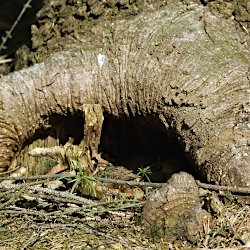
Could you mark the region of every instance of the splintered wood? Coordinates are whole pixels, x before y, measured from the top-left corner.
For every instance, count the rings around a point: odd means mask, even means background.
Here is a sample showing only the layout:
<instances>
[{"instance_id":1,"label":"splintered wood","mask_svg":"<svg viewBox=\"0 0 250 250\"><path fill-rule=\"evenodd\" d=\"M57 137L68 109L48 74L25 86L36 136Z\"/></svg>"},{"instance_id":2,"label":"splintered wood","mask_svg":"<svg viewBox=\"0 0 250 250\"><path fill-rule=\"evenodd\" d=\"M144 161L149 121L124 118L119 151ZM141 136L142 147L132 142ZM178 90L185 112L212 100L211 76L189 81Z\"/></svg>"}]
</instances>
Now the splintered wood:
<instances>
[{"instance_id":1,"label":"splintered wood","mask_svg":"<svg viewBox=\"0 0 250 250\"><path fill-rule=\"evenodd\" d=\"M102 109L100 105L94 104L88 104L83 107L85 121L83 125L84 133L84 137L79 145L73 145L73 143L70 139L64 146L58 146L46 148L35 148L29 152L29 156L47 156L55 159L58 164L64 164L69 163L71 170L75 170L75 166L74 162L78 162L80 166L84 169L86 174L94 171L94 164L107 164L107 161L103 160L98 152L98 148L100 141L103 121L104 119Z\"/></svg>"}]
</instances>

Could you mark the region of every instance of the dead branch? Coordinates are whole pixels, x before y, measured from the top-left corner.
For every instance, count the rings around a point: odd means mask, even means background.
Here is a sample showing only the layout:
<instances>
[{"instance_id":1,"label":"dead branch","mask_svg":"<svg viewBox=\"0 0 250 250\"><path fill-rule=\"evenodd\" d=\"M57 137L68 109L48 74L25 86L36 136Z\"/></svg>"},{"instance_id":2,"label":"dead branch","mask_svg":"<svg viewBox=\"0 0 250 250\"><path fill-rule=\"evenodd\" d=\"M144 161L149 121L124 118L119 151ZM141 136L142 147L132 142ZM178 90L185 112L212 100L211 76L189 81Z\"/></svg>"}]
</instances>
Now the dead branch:
<instances>
[{"instance_id":1,"label":"dead branch","mask_svg":"<svg viewBox=\"0 0 250 250\"><path fill-rule=\"evenodd\" d=\"M17 176L19 177L14 176L10 176L0 177L0 181L3 180L15 180L19 181L30 180L36 180L53 179L58 178L62 176L62 174L57 174L53 175L44 175L28 176Z\"/></svg>"},{"instance_id":2,"label":"dead branch","mask_svg":"<svg viewBox=\"0 0 250 250\"><path fill-rule=\"evenodd\" d=\"M142 182L132 181L127 181L115 179L105 178L98 177L94 177L97 181L105 183L110 183L124 185L134 186L149 187L159 188L164 184L162 183ZM46 179L50 179L59 178L63 176L66 176L66 174L56 174L54 175L44 175L32 176L14 177L12 176L0 177L0 181L3 180L31 180ZM70 177L74 177L77 175L72 175L72 174L68 176Z\"/></svg>"},{"instance_id":3,"label":"dead branch","mask_svg":"<svg viewBox=\"0 0 250 250\"><path fill-rule=\"evenodd\" d=\"M68 192L64 191L56 191L51 189L34 186L28 186L27 184L27 189L30 190L45 193L50 195L53 196L59 197L66 198L82 202L82 204L94 204L94 202L85 198L77 196ZM0 184L0 189L19 189L24 185L19 184Z\"/></svg>"},{"instance_id":4,"label":"dead branch","mask_svg":"<svg viewBox=\"0 0 250 250\"><path fill-rule=\"evenodd\" d=\"M218 191L228 191L234 193L250 194L250 188L246 187L240 187L224 186L209 184L203 183L198 180L196 180L197 185L202 188L207 189ZM150 187L159 188L165 183L140 182L119 180L107 178L95 177L96 180L100 182L106 183L121 184L119 185L139 186ZM61 177L66 175L64 174L56 174L54 175L47 175L27 176L16 177L12 176L0 177L0 181L3 180L36 180L60 178ZM68 177L73 177L76 175L71 175Z\"/></svg>"},{"instance_id":5,"label":"dead branch","mask_svg":"<svg viewBox=\"0 0 250 250\"><path fill-rule=\"evenodd\" d=\"M10 31L7 31L5 36L3 38L2 36L2 41L0 45L0 51L5 48L5 45L9 38L11 38L12 35L11 35L13 31L16 27L20 21L27 9L30 8L30 4L32 1L33 0L28 0L24 5L21 11L14 22L9 30Z\"/></svg>"},{"instance_id":6,"label":"dead branch","mask_svg":"<svg viewBox=\"0 0 250 250\"><path fill-rule=\"evenodd\" d=\"M49 230L42 232L40 232L36 233L29 238L31 239L29 239L23 243L23 244L20 249L21 250L25 250L29 248L30 247L31 247L38 241L47 234L48 234Z\"/></svg>"},{"instance_id":7,"label":"dead branch","mask_svg":"<svg viewBox=\"0 0 250 250\"><path fill-rule=\"evenodd\" d=\"M29 153L30 156L38 156L36 157L44 156L48 156L53 158L56 157L63 155L64 150L65 151L63 147L59 146L53 146L55 147L43 148L36 148L32 149Z\"/></svg>"},{"instance_id":8,"label":"dead branch","mask_svg":"<svg viewBox=\"0 0 250 250\"><path fill-rule=\"evenodd\" d=\"M226 186L214 185L210 184L202 183L198 180L196 180L197 185L202 188L218 191L228 191L234 193L239 193L250 194L250 188L248 187L238 187Z\"/></svg>"}]
</instances>

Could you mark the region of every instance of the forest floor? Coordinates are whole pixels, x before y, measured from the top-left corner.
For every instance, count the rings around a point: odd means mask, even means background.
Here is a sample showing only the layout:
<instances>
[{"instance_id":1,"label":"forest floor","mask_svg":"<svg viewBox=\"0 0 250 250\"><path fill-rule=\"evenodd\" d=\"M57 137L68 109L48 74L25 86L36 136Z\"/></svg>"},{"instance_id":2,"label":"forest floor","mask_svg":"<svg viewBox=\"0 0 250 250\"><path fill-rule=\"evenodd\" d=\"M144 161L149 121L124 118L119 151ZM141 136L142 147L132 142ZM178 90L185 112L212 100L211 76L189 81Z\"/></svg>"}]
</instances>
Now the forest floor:
<instances>
[{"instance_id":1,"label":"forest floor","mask_svg":"<svg viewBox=\"0 0 250 250\"><path fill-rule=\"evenodd\" d=\"M142 209L147 196L154 188L141 186L142 195L137 196L135 190L128 188L128 184L117 184L115 189L112 185L112 195L100 195L103 190L98 193L84 197L79 195L80 181L76 178L71 178L69 173L62 176L57 174L50 178L43 176L33 178L37 181L26 180L18 181L14 184L0 184L0 249L109 249L185 249L189 248L198 249L213 249L217 248L242 249L250 249L250 199L249 194L228 192L221 190L217 186L213 186L209 189L202 189L206 194L203 198L204 204L203 208L211 215L208 222L203 225L203 229L196 241L190 242L184 237L178 237L172 241L152 239L145 234L141 222ZM94 192L98 189L93 180L89 179L88 185ZM70 192L78 186L78 191ZM217 192L211 189L219 189ZM33 177L22 177L28 179Z\"/></svg>"}]
</instances>

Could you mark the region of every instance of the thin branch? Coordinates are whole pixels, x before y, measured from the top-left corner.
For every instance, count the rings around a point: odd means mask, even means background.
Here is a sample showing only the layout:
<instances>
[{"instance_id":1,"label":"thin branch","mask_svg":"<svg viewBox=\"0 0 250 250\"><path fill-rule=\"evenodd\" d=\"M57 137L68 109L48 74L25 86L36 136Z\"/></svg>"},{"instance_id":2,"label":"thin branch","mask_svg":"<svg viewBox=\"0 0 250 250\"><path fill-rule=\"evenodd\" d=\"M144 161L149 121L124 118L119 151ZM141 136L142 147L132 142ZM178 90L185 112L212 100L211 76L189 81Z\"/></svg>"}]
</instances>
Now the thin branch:
<instances>
[{"instance_id":1,"label":"thin branch","mask_svg":"<svg viewBox=\"0 0 250 250\"><path fill-rule=\"evenodd\" d=\"M26 10L31 7L30 4L32 1L33 0L28 0L24 5L21 11L17 17L15 21L12 25L9 31L7 31L5 36L3 37L2 38L2 42L0 46L0 52L3 49L5 49L5 45L9 38L11 38L11 35L13 31L16 27L20 21Z\"/></svg>"},{"instance_id":2,"label":"thin branch","mask_svg":"<svg viewBox=\"0 0 250 250\"><path fill-rule=\"evenodd\" d=\"M3 64L8 63L13 61L13 59L9 58L6 59L2 58L0 60L0 64Z\"/></svg>"},{"instance_id":3,"label":"thin branch","mask_svg":"<svg viewBox=\"0 0 250 250\"><path fill-rule=\"evenodd\" d=\"M49 230L41 232L39 232L31 236L30 239L29 239L23 243L20 249L21 250L25 250L32 246L43 237L47 235L49 232Z\"/></svg>"},{"instance_id":4,"label":"thin branch","mask_svg":"<svg viewBox=\"0 0 250 250\"><path fill-rule=\"evenodd\" d=\"M0 181L3 180L15 180L19 181L30 180L36 180L53 179L58 178L62 176L62 174L57 174L53 175L43 175L27 176L17 176L19 177L14 176L10 176L0 177Z\"/></svg>"},{"instance_id":5,"label":"thin branch","mask_svg":"<svg viewBox=\"0 0 250 250\"><path fill-rule=\"evenodd\" d=\"M46 212L35 211L33 210L21 209L17 210L11 209L1 209L0 212L0 214L4 214L21 215L29 215L41 217L46 217Z\"/></svg>"},{"instance_id":6,"label":"thin branch","mask_svg":"<svg viewBox=\"0 0 250 250\"><path fill-rule=\"evenodd\" d=\"M52 157L57 157L63 155L63 151L64 153L65 151L64 147L58 146L53 146L55 147L43 148L35 148L29 151L29 156L37 156L35 157L42 156L48 156L54 158Z\"/></svg>"},{"instance_id":7,"label":"thin branch","mask_svg":"<svg viewBox=\"0 0 250 250\"><path fill-rule=\"evenodd\" d=\"M36 199L40 198L41 199L54 202L57 203L69 203L79 205L83 205L83 202L75 200L69 199L69 198L53 196L52 195L40 194L29 194L30 197Z\"/></svg>"},{"instance_id":8,"label":"thin branch","mask_svg":"<svg viewBox=\"0 0 250 250\"><path fill-rule=\"evenodd\" d=\"M54 196L64 198L66 198L82 202L84 204L94 204L94 202L92 201L79 196L74 195L64 191L56 191L48 188L44 188L35 186L28 186L27 184L27 189L30 190L45 193ZM24 186L22 184L0 184L0 189L21 189L19 188Z\"/></svg>"},{"instance_id":9,"label":"thin branch","mask_svg":"<svg viewBox=\"0 0 250 250\"><path fill-rule=\"evenodd\" d=\"M250 188L248 187L239 187L225 186L215 185L203 183L198 180L196 180L197 185L202 188L207 189L218 191L228 191L233 193L237 193L250 194ZM111 183L124 185L137 186L151 187L158 188L162 187L163 183L142 182L131 181L127 181L112 179L108 178L94 177L96 180L105 183ZM42 175L32 176L14 177L12 176L0 177L0 181L3 180L28 180L49 179L53 179L65 176L65 174L56 174L54 175ZM76 175L69 175L69 177L73 177Z\"/></svg>"},{"instance_id":10,"label":"thin branch","mask_svg":"<svg viewBox=\"0 0 250 250\"><path fill-rule=\"evenodd\" d=\"M202 188L207 189L218 191L228 191L234 193L239 193L250 194L250 187L238 187L226 186L214 185L210 184L202 183L198 180L196 180L197 185Z\"/></svg>"},{"instance_id":11,"label":"thin branch","mask_svg":"<svg viewBox=\"0 0 250 250\"><path fill-rule=\"evenodd\" d=\"M26 188L26 187L22 185L18 191L12 194L10 198L5 202L0 204L0 210L10 205L15 203L21 195L21 194L25 192Z\"/></svg>"},{"instance_id":12,"label":"thin branch","mask_svg":"<svg viewBox=\"0 0 250 250\"><path fill-rule=\"evenodd\" d=\"M147 187L151 187L158 188L163 187L161 186L165 183L159 183L145 182L129 181L120 180L116 179L104 178L99 177L95 177L96 180L103 183L108 183L124 185L134 186Z\"/></svg>"},{"instance_id":13,"label":"thin branch","mask_svg":"<svg viewBox=\"0 0 250 250\"><path fill-rule=\"evenodd\" d=\"M244 246L234 247L216 248L212 249L206 248L182 248L182 250L250 250L250 246L248 244Z\"/></svg>"},{"instance_id":14,"label":"thin branch","mask_svg":"<svg viewBox=\"0 0 250 250\"><path fill-rule=\"evenodd\" d=\"M136 186L152 187L156 188L160 188L164 183L160 183L144 182L130 181L126 181L114 179L97 177L92 177L95 179L100 182L105 183L110 183L123 185ZM63 176L66 176L66 174L56 174L54 175L46 175L30 176L16 177L12 176L0 177L0 181L3 180L29 180L48 179L52 179L59 178ZM74 177L78 175L72 175L72 174L67 177Z\"/></svg>"},{"instance_id":15,"label":"thin branch","mask_svg":"<svg viewBox=\"0 0 250 250\"><path fill-rule=\"evenodd\" d=\"M10 174L16 171L16 170L18 170L19 168L21 168L20 166L15 167L15 168L8 171L2 172L0 173L0 176L5 176L9 174ZM5 178L4 180L6 180ZM1 178L1 177L0 177ZM0 180L1 180L1 179Z\"/></svg>"}]
</instances>

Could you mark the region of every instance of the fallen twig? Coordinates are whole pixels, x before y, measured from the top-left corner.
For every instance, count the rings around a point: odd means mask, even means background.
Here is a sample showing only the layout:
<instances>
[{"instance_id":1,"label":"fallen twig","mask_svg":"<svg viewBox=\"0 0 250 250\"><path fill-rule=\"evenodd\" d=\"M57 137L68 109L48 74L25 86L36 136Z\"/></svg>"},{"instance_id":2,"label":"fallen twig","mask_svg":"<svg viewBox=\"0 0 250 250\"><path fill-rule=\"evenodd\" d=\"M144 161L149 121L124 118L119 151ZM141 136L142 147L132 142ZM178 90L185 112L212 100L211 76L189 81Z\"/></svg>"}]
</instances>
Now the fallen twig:
<instances>
[{"instance_id":1,"label":"fallen twig","mask_svg":"<svg viewBox=\"0 0 250 250\"><path fill-rule=\"evenodd\" d=\"M44 175L28 176L17 176L19 177L14 176L10 176L0 177L0 181L3 180L16 180L20 181L25 180L39 180L50 179L54 179L62 176L62 174L57 174L53 175Z\"/></svg>"},{"instance_id":2,"label":"fallen twig","mask_svg":"<svg viewBox=\"0 0 250 250\"><path fill-rule=\"evenodd\" d=\"M196 180L197 185L202 188L209 189L217 191L227 191L235 193L239 193L250 194L250 188L248 187L238 187L226 186L214 185L210 184L202 183L198 180Z\"/></svg>"},{"instance_id":3,"label":"fallen twig","mask_svg":"<svg viewBox=\"0 0 250 250\"><path fill-rule=\"evenodd\" d=\"M25 250L29 248L30 247L31 247L38 241L47 234L48 234L49 230L48 230L44 232L36 233L36 234L31 236L31 237L28 241L24 241L26 242L21 246L20 250Z\"/></svg>"},{"instance_id":4,"label":"fallen twig","mask_svg":"<svg viewBox=\"0 0 250 250\"><path fill-rule=\"evenodd\" d=\"M5 176L12 173L18 170L19 168L20 170L20 166L18 166L13 169L3 172L0 173L0 176L4 176L8 177L9 176ZM4 180L6 180L5 178Z\"/></svg>"},{"instance_id":5,"label":"fallen twig","mask_svg":"<svg viewBox=\"0 0 250 250\"><path fill-rule=\"evenodd\" d=\"M59 197L66 198L70 199L74 201L74 200L82 202L82 204L94 204L94 202L85 198L78 196L75 195L65 191L58 191L46 188L39 187L35 186L28 186L27 184L27 189L48 194L54 196ZM19 188L23 185L21 184L0 184L0 189L21 189Z\"/></svg>"},{"instance_id":6,"label":"fallen twig","mask_svg":"<svg viewBox=\"0 0 250 250\"><path fill-rule=\"evenodd\" d=\"M5 202L0 204L0 209L2 209L10 205L10 204L14 204L21 195L24 191L25 193L26 188L23 186L21 186L19 190L16 192L12 194L11 195L9 199Z\"/></svg>"},{"instance_id":7,"label":"fallen twig","mask_svg":"<svg viewBox=\"0 0 250 250\"><path fill-rule=\"evenodd\" d=\"M111 183L124 185L135 186L139 186L150 187L159 188L165 183L158 183L146 182L128 181L120 180L116 179L104 178L98 177L94 177L97 181L105 183ZM59 178L63 176L66 176L66 174L56 174L54 175L44 175L32 176L14 177L12 176L0 177L0 181L3 180L29 180L48 179L52 179ZM69 177L74 177L78 175L74 175L70 174Z\"/></svg>"},{"instance_id":8,"label":"fallen twig","mask_svg":"<svg viewBox=\"0 0 250 250\"><path fill-rule=\"evenodd\" d=\"M134 186L147 187L151 187L158 188L163 187L161 186L165 183L160 183L144 182L130 181L126 181L117 179L103 178L99 177L95 177L96 180L103 183L110 183L124 185Z\"/></svg>"},{"instance_id":9,"label":"fallen twig","mask_svg":"<svg viewBox=\"0 0 250 250\"><path fill-rule=\"evenodd\" d=\"M127 181L115 179L96 177L94 177L97 181L105 183L111 183L124 185L135 186L141 186L148 187L161 188L164 183L143 182L131 181ZM197 185L202 188L207 189L209 189L217 191L228 191L234 193L239 193L250 194L250 188L246 187L240 187L224 186L209 184L203 183L198 180L196 180ZM0 181L3 180L29 180L48 179L52 179L59 178L63 176L65 176L65 172L64 174L46 175L28 176L24 176L18 177L10 176L0 177ZM71 175L70 174L69 177L73 177L77 175Z\"/></svg>"},{"instance_id":10,"label":"fallen twig","mask_svg":"<svg viewBox=\"0 0 250 250\"><path fill-rule=\"evenodd\" d=\"M36 148L32 149L29 153L29 156L48 156L53 158L54 157L63 156L61 155L65 154L65 147L66 149L68 145L64 146L66 147L57 146L46 148Z\"/></svg>"},{"instance_id":11,"label":"fallen twig","mask_svg":"<svg viewBox=\"0 0 250 250\"><path fill-rule=\"evenodd\" d=\"M4 58L0 57L0 64L3 64L8 63L13 61L13 59L9 58Z\"/></svg>"}]
</instances>

